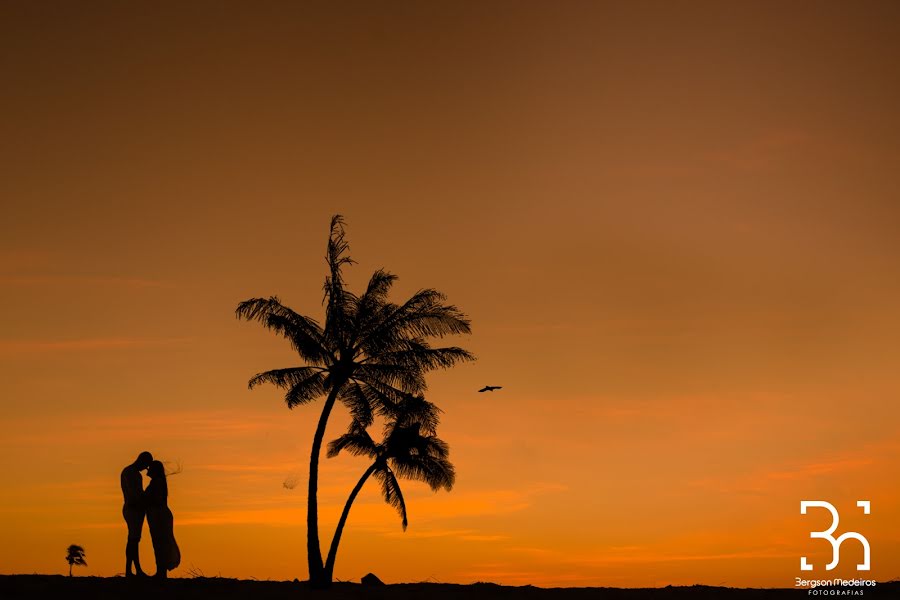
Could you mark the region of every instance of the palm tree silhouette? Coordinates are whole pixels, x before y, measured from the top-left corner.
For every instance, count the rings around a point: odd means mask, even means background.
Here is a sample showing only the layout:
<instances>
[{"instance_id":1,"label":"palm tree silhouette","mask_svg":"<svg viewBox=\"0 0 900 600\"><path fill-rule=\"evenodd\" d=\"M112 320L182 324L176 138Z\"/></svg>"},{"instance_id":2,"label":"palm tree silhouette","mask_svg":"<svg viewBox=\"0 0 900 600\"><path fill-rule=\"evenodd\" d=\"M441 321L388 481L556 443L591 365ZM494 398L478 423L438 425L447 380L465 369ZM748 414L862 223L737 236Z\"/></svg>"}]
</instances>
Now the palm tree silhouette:
<instances>
[{"instance_id":1,"label":"palm tree silhouette","mask_svg":"<svg viewBox=\"0 0 900 600\"><path fill-rule=\"evenodd\" d=\"M326 559L325 570L326 577L331 580L340 539L353 502L370 476L380 481L385 501L398 510L401 517L403 530L407 528L408 522L406 506L397 477L424 481L434 492L442 488L450 491L455 481L455 470L449 459L449 446L435 435L439 409L422 397L409 397L393 410L393 420L387 424L382 443L375 443L361 423L353 420L348 432L329 443L327 457L336 457L343 449L355 456L365 456L373 460L353 489L346 502L340 518Z\"/></svg>"},{"instance_id":2,"label":"palm tree silhouette","mask_svg":"<svg viewBox=\"0 0 900 600\"><path fill-rule=\"evenodd\" d=\"M373 274L362 297L344 288L342 268L353 263L347 254L349 246L345 239L343 217L337 215L332 218L326 257L329 269L324 286L325 322L323 327L315 320L297 313L281 303L277 297L255 298L240 303L235 311L238 318L257 321L288 340L306 365L267 371L256 375L248 383L250 389L262 383L271 383L286 390L285 399L289 409L326 395L311 447L307 502L307 552L310 582L313 587L326 587L332 582L325 574L319 542L317 515L318 461L328 418L337 400L348 408L355 422L368 427L376 414L384 414L408 395L422 393L426 388L424 373L435 368L448 368L459 362L474 360L474 356L460 347L432 348L427 338L470 332L470 321L458 308L444 303L446 296L433 289L419 290L403 304L390 303L386 298L397 277L381 269Z\"/></svg>"},{"instance_id":3,"label":"palm tree silhouette","mask_svg":"<svg viewBox=\"0 0 900 600\"><path fill-rule=\"evenodd\" d=\"M72 565L87 566L87 563L85 559L85 549L78 545L72 544L67 549L66 561L69 563L69 577L72 577Z\"/></svg>"}]
</instances>

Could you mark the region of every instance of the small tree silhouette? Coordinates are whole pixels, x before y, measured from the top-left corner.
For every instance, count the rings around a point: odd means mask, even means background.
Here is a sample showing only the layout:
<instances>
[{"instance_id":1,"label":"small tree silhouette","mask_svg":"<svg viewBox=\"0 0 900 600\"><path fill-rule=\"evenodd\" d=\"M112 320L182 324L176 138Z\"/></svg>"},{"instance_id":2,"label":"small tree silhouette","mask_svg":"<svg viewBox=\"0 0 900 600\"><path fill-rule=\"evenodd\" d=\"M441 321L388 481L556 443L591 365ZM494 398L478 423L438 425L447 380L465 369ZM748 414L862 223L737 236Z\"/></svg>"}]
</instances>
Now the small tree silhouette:
<instances>
[{"instance_id":1,"label":"small tree silhouette","mask_svg":"<svg viewBox=\"0 0 900 600\"><path fill-rule=\"evenodd\" d=\"M81 546L73 544L68 547L67 551L66 560L69 565L69 577L72 577L72 565L87 566L87 563L85 559L85 549Z\"/></svg>"}]
</instances>

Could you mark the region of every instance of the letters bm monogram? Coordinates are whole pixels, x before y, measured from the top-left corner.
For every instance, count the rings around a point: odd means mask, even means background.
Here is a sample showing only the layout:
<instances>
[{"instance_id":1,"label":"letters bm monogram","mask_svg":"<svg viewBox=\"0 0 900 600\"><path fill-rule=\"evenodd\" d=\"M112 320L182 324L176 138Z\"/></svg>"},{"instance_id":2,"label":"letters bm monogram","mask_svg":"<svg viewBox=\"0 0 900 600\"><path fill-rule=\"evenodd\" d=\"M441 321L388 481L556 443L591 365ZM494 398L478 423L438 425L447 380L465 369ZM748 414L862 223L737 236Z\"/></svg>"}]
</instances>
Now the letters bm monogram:
<instances>
[{"instance_id":1,"label":"letters bm monogram","mask_svg":"<svg viewBox=\"0 0 900 600\"><path fill-rule=\"evenodd\" d=\"M864 551L864 558L862 563L857 566L857 571L870 571L870 546L868 540L857 532L846 532L836 538L832 535L836 530L839 524L839 513L831 503L824 501L800 501L800 513L805 516L808 508L825 508L832 514L832 525L824 531L810 533L810 538L817 538L824 539L830 542L833 554L831 562L826 565L826 570L833 570L840 562L840 545L848 539L857 539L861 544ZM866 500L857 501L857 506L863 509L864 514L870 514L870 501ZM800 560L802 571L812 571L814 566L807 562L807 558L803 556Z\"/></svg>"}]
</instances>

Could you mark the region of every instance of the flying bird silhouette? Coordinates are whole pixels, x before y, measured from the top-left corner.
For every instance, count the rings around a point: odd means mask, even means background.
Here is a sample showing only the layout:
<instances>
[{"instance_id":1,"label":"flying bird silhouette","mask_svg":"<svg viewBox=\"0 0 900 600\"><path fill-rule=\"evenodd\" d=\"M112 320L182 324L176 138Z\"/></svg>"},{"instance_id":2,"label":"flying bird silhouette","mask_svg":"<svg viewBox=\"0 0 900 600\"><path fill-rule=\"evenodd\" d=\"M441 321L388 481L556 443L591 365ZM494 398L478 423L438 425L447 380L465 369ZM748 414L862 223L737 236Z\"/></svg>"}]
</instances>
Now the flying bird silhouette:
<instances>
[{"instance_id":1,"label":"flying bird silhouette","mask_svg":"<svg viewBox=\"0 0 900 600\"><path fill-rule=\"evenodd\" d=\"M502 386L485 386L485 387L477 391L480 393L485 392L493 392L491 391L502 389Z\"/></svg>"}]
</instances>

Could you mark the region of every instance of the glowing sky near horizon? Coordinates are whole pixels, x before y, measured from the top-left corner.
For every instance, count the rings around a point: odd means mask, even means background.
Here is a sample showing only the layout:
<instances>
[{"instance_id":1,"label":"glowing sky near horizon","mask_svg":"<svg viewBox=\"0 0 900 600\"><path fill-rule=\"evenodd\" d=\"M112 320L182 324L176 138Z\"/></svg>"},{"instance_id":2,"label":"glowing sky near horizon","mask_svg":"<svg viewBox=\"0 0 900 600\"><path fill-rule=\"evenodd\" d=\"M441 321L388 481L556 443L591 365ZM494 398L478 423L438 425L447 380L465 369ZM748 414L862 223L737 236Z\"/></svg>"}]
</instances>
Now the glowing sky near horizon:
<instances>
[{"instance_id":1,"label":"glowing sky near horizon","mask_svg":"<svg viewBox=\"0 0 900 600\"><path fill-rule=\"evenodd\" d=\"M379 266L399 274L395 300L424 287L437 287L473 319L473 335L451 340L477 353L479 362L430 376L429 398L445 411L439 433L449 444L459 478L453 492L433 494L420 483L405 483L410 525L404 534L397 516L368 486L352 511L335 568L338 579L356 579L370 570L386 581L496 582L505 584L639 586L704 583L743 586L791 586L804 553L821 565L829 553L807 534L828 525L824 515L799 516L800 499L829 499L841 510L841 529L862 531L872 543L872 578L891 579L900 572L900 443L897 439L900 273L900 5L891 2L485 3L252 5L197 1L188 5L6 2L0 8L0 165L0 409L0 573L67 572L63 550L73 542L87 548L86 576L121 574L125 535L117 473L144 448L183 469L170 480L170 503L184 560L175 577L195 573L257 579L305 578L305 479L310 441L320 404L287 411L278 389L245 387L253 373L296 363L286 342L232 314L239 300L274 294L296 310L320 319L328 219L344 213L354 260L347 280L357 290ZM329 533L365 462L343 456L321 463L321 530ZM847 545L835 576L854 577L859 549ZM329 438L341 433L348 416L339 410L329 426ZM872 515L857 514L859 498L872 501ZM487 383L504 387L491 395L474 392ZM154 569L147 531L143 559Z\"/></svg>"}]
</instances>

